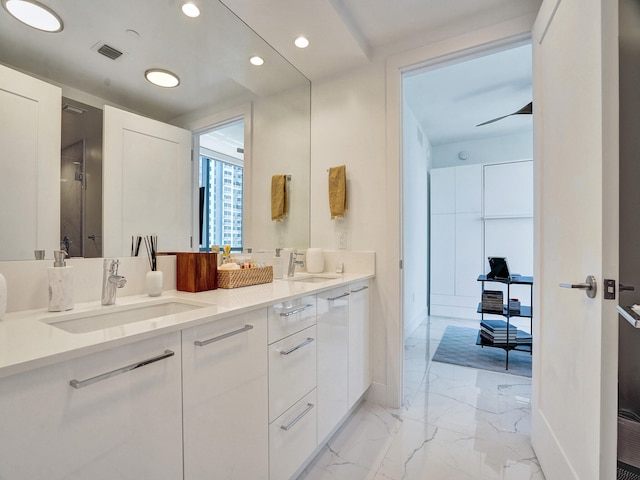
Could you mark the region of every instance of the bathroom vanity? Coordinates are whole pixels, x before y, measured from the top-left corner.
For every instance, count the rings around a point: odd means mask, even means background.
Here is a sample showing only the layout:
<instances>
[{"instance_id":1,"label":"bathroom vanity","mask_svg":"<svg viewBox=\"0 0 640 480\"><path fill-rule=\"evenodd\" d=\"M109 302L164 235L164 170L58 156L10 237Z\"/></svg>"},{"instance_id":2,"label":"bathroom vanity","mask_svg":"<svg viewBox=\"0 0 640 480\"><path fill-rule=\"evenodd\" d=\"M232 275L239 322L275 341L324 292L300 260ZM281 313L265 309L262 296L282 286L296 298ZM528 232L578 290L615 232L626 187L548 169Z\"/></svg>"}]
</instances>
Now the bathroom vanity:
<instances>
[{"instance_id":1,"label":"bathroom vanity","mask_svg":"<svg viewBox=\"0 0 640 480\"><path fill-rule=\"evenodd\" d=\"M80 304L71 312L52 314L43 309L9 313L0 322L0 407L4 421L0 434L0 478L57 479L190 479L288 479L301 470L347 417L371 383L369 360L369 284L372 274L324 275L320 274L232 290L195 293L165 292L158 300L141 295L118 298L116 306L100 307L99 301Z\"/></svg>"}]
</instances>

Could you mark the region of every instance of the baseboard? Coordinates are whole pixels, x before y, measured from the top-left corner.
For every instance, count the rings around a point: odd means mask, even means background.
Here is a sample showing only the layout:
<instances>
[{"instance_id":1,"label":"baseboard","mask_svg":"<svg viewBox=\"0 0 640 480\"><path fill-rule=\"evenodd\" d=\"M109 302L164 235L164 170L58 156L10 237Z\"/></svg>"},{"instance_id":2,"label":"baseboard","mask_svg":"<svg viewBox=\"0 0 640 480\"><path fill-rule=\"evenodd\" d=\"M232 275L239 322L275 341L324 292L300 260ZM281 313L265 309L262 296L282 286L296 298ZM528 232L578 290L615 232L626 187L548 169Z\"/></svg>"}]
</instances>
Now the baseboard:
<instances>
[{"instance_id":1,"label":"baseboard","mask_svg":"<svg viewBox=\"0 0 640 480\"><path fill-rule=\"evenodd\" d=\"M386 406L387 394L387 390L386 385L378 383L373 382L366 393L364 394L364 398L368 401L381 405Z\"/></svg>"},{"instance_id":2,"label":"baseboard","mask_svg":"<svg viewBox=\"0 0 640 480\"><path fill-rule=\"evenodd\" d=\"M418 315L414 316L410 321L404 323L404 336L405 342L409 338L415 333L418 328L427 317L428 315L426 307L425 309L421 310Z\"/></svg>"}]
</instances>

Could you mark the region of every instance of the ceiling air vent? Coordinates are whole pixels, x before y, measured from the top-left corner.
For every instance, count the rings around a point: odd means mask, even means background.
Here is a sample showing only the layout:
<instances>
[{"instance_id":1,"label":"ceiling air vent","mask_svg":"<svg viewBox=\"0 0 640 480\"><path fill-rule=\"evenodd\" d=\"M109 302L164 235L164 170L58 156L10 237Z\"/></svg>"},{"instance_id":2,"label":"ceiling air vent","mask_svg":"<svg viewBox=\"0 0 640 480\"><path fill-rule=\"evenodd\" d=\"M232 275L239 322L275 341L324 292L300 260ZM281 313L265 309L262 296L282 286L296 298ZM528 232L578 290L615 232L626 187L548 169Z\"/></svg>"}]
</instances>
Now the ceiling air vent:
<instances>
[{"instance_id":1,"label":"ceiling air vent","mask_svg":"<svg viewBox=\"0 0 640 480\"><path fill-rule=\"evenodd\" d=\"M113 60L115 60L120 57L123 53L112 47L106 44L103 44L97 51L101 54Z\"/></svg>"}]
</instances>

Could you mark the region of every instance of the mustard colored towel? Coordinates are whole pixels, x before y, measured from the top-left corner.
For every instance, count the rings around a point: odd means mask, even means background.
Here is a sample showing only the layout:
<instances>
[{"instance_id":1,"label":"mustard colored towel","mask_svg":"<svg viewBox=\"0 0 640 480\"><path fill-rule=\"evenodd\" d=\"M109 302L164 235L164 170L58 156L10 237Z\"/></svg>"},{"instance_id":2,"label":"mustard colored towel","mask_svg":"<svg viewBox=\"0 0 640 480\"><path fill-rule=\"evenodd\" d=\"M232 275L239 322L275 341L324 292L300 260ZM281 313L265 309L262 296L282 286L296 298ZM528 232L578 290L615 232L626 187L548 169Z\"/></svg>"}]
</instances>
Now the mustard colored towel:
<instances>
[{"instance_id":1,"label":"mustard colored towel","mask_svg":"<svg viewBox=\"0 0 640 480\"><path fill-rule=\"evenodd\" d=\"M343 219L345 214L348 210L346 177L346 166L342 165L343 166L333 167L329 169L329 204L331 216L331 219Z\"/></svg>"},{"instance_id":2,"label":"mustard colored towel","mask_svg":"<svg viewBox=\"0 0 640 480\"><path fill-rule=\"evenodd\" d=\"M283 222L285 217L287 217L289 212L286 175L273 175L271 185L271 215L272 221Z\"/></svg>"}]
</instances>

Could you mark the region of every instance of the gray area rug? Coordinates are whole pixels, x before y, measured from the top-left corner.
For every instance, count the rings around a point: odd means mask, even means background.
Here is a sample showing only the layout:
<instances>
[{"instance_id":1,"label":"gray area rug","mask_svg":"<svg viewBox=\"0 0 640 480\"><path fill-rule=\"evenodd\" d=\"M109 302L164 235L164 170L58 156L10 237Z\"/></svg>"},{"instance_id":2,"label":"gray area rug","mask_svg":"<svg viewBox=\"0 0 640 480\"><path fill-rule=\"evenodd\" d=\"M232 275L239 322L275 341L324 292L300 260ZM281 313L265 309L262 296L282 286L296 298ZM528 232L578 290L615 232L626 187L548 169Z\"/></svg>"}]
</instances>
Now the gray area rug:
<instances>
[{"instance_id":1,"label":"gray area rug","mask_svg":"<svg viewBox=\"0 0 640 480\"><path fill-rule=\"evenodd\" d=\"M479 330L449 325L446 329L439 345L433 357L433 361L513 374L523 376L531 377L531 368L532 358L530 353L512 350L509 353L509 369L505 370L506 353L502 348L483 347L475 344Z\"/></svg>"}]
</instances>

